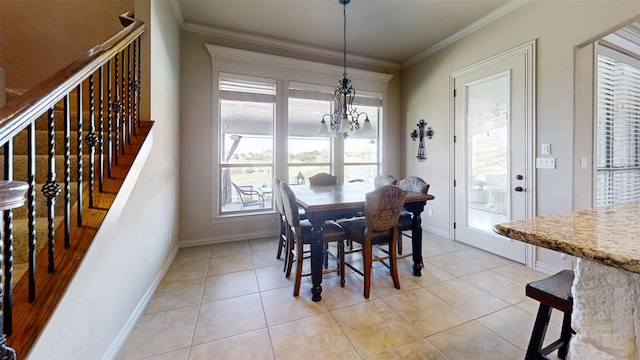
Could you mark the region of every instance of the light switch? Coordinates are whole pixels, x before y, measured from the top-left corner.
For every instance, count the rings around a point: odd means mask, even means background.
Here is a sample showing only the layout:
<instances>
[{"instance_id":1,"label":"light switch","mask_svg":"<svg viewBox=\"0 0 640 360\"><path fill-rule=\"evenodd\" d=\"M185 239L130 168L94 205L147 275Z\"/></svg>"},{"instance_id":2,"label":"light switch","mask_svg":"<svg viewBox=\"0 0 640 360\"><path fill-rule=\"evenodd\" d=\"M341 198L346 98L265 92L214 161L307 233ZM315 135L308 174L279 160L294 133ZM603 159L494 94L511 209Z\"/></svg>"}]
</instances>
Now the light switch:
<instances>
[{"instance_id":1,"label":"light switch","mask_svg":"<svg viewBox=\"0 0 640 360\"><path fill-rule=\"evenodd\" d=\"M555 158L536 158L536 168L541 169L555 169Z\"/></svg>"},{"instance_id":2,"label":"light switch","mask_svg":"<svg viewBox=\"0 0 640 360\"><path fill-rule=\"evenodd\" d=\"M551 153L550 148L550 144L541 144L541 154L547 154L547 155Z\"/></svg>"}]
</instances>

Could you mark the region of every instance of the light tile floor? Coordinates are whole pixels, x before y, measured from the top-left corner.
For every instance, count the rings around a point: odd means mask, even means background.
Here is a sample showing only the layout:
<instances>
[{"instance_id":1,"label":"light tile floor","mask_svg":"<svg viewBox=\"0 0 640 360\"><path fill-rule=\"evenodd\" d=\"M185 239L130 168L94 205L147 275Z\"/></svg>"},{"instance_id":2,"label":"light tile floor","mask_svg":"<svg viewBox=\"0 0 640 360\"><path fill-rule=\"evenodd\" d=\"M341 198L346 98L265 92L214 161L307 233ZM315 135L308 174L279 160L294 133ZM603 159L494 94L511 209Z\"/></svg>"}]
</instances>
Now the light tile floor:
<instances>
[{"instance_id":1,"label":"light tile floor","mask_svg":"<svg viewBox=\"0 0 640 360\"><path fill-rule=\"evenodd\" d=\"M395 289L387 269L378 265L373 272L372 292L369 300L362 296L362 277L348 273L345 287L341 288L336 274L324 275L322 301L311 302L309 277L303 279L300 296L293 298L293 275L288 279L284 277L282 260L276 260L277 239L269 239L220 244L180 249L173 263L116 358L120 360L130 359L187 360L214 359L458 359L523 359L537 309L538 303L524 295L525 283L549 276L511 261L425 231L423 253L425 264L421 277L411 276L411 258L401 259L399 265L401 290ZM548 332L548 343L558 338L562 316L555 310ZM410 240L405 239L404 249L411 249Z\"/></svg>"}]
</instances>

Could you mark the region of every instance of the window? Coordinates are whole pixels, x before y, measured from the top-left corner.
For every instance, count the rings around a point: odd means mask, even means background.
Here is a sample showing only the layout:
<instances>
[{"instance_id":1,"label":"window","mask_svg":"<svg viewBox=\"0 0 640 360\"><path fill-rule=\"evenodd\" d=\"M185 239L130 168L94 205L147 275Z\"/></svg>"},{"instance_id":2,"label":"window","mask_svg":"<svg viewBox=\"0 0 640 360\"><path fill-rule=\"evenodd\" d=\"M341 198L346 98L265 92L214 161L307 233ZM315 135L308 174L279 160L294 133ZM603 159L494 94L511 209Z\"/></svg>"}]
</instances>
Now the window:
<instances>
[{"instance_id":1,"label":"window","mask_svg":"<svg viewBox=\"0 0 640 360\"><path fill-rule=\"evenodd\" d=\"M216 134L214 138L214 167L218 172L212 180L214 198L212 204L218 204L211 217L242 215L249 213L258 214L272 212L274 205L271 198L271 179L275 176L293 184L318 172L333 173L342 182L358 179L372 181L379 171L380 128L383 116L383 101L390 75L358 70L349 70L353 86L359 91L354 103L359 111L367 113L372 125L371 131L355 131L346 138L318 135L322 115L332 112L334 88L342 71L340 67L211 45L206 45L212 57L214 83L213 98Z\"/></svg>"},{"instance_id":2,"label":"window","mask_svg":"<svg viewBox=\"0 0 640 360\"><path fill-rule=\"evenodd\" d=\"M221 73L219 78L220 140L220 156L221 212L250 211L259 211L271 208L270 198L271 194L270 184L274 168L274 143L273 132L275 116L275 80L265 79Z\"/></svg>"},{"instance_id":3,"label":"window","mask_svg":"<svg viewBox=\"0 0 640 360\"><path fill-rule=\"evenodd\" d=\"M382 99L378 97L368 96L362 96L354 102L359 111L366 113L371 123L371 129L369 132L362 129L356 132L353 136L349 136L344 143L344 178L345 182L353 180L360 179L373 183L375 177L378 175L379 135Z\"/></svg>"},{"instance_id":4,"label":"window","mask_svg":"<svg viewBox=\"0 0 640 360\"><path fill-rule=\"evenodd\" d=\"M356 179L361 179L372 182L378 172L378 138L379 120L382 107L382 98L366 94L358 95L354 101L354 106L361 112L365 112L368 116L372 125L370 131L365 132L363 127L356 129L346 137L329 137L319 135L319 122L323 115L333 111L333 87L320 87L316 85L291 82L289 86L288 129L288 182L295 183L301 174L305 179L319 172L333 173L346 182Z\"/></svg>"},{"instance_id":5,"label":"window","mask_svg":"<svg viewBox=\"0 0 640 360\"><path fill-rule=\"evenodd\" d=\"M318 134L320 120L324 114L328 113L332 110L331 97L331 88L316 85L290 82L288 90L288 160L287 169L288 177L284 181L297 184L298 178L305 179L319 172L332 173L333 145L332 139Z\"/></svg>"},{"instance_id":6,"label":"window","mask_svg":"<svg viewBox=\"0 0 640 360\"><path fill-rule=\"evenodd\" d=\"M640 60L601 45L598 47L597 64L596 154L596 206L611 204L640 198Z\"/></svg>"}]
</instances>

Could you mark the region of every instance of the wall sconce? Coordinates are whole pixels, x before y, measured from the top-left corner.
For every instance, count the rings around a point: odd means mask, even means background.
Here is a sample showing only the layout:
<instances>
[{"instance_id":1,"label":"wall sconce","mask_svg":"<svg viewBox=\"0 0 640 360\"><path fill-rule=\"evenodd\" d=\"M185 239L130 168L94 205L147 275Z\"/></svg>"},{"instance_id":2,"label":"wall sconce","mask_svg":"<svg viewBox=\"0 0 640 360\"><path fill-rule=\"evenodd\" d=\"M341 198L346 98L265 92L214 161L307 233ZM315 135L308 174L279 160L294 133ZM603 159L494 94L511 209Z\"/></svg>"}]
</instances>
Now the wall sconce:
<instances>
[{"instance_id":1,"label":"wall sconce","mask_svg":"<svg viewBox=\"0 0 640 360\"><path fill-rule=\"evenodd\" d=\"M424 143L424 139L425 135L428 139L431 139L434 133L431 127L425 127L427 124L422 118L417 125L419 130L414 130L410 135L413 141L416 141L417 138L419 138L418 152L417 158L419 162L423 162L426 158L425 156Z\"/></svg>"}]
</instances>

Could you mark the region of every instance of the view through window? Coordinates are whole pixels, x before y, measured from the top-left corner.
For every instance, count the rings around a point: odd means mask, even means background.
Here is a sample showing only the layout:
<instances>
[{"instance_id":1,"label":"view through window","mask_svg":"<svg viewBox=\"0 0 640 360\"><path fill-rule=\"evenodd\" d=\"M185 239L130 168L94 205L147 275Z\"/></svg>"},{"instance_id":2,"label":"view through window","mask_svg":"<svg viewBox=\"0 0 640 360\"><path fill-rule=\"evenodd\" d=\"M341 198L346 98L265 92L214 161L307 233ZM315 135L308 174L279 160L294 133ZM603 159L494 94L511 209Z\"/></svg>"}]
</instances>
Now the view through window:
<instances>
[{"instance_id":1,"label":"view through window","mask_svg":"<svg viewBox=\"0 0 640 360\"><path fill-rule=\"evenodd\" d=\"M282 180L291 184L306 183L306 179L320 171L335 174L346 182L357 179L373 182L374 177L378 174L379 130L383 99L380 95L365 93L356 97L354 104L360 112L366 112L372 126L366 132L363 126L364 118L360 119L360 129L353 129L347 137L337 136L331 137L319 134L320 121L323 115L333 110L333 88L327 86L220 72L218 98L220 117L220 149L219 170L220 214L270 211L273 209L271 181L275 174L288 174ZM274 130L283 127L287 132ZM276 155L285 152L287 157ZM287 94L286 98L278 95L283 93ZM278 84L289 84L286 88ZM287 159L279 163L278 159Z\"/></svg>"}]
</instances>

